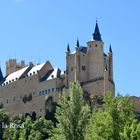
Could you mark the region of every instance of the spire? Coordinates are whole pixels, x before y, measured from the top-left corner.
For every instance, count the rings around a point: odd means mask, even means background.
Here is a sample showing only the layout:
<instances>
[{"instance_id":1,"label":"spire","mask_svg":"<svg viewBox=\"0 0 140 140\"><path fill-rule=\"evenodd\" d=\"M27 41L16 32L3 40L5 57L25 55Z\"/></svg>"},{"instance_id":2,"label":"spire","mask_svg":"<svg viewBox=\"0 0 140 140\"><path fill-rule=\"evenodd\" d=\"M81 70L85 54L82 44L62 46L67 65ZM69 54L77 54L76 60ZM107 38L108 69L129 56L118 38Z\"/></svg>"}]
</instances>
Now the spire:
<instances>
[{"instance_id":1,"label":"spire","mask_svg":"<svg viewBox=\"0 0 140 140\"><path fill-rule=\"evenodd\" d=\"M112 48L110 43L110 45L109 52L112 53Z\"/></svg>"},{"instance_id":2,"label":"spire","mask_svg":"<svg viewBox=\"0 0 140 140\"><path fill-rule=\"evenodd\" d=\"M98 25L97 20L96 22L95 29L93 35L93 39L96 41L102 41L101 36Z\"/></svg>"},{"instance_id":3,"label":"spire","mask_svg":"<svg viewBox=\"0 0 140 140\"><path fill-rule=\"evenodd\" d=\"M0 69L0 82L3 80L3 76L1 68Z\"/></svg>"},{"instance_id":4,"label":"spire","mask_svg":"<svg viewBox=\"0 0 140 140\"><path fill-rule=\"evenodd\" d=\"M77 42L76 47L80 47L79 41L77 37Z\"/></svg>"},{"instance_id":5,"label":"spire","mask_svg":"<svg viewBox=\"0 0 140 140\"><path fill-rule=\"evenodd\" d=\"M67 52L70 52L70 49L69 44L68 42L67 48Z\"/></svg>"}]
</instances>

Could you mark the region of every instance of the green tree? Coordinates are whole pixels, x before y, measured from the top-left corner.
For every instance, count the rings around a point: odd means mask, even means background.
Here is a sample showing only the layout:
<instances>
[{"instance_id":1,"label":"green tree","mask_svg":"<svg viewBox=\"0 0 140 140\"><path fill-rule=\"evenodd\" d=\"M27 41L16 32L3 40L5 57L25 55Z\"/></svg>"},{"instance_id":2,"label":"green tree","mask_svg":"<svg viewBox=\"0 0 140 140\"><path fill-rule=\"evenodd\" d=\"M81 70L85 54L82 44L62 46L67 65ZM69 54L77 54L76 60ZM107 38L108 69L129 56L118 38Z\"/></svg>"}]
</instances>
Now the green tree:
<instances>
[{"instance_id":1,"label":"green tree","mask_svg":"<svg viewBox=\"0 0 140 140\"><path fill-rule=\"evenodd\" d=\"M0 110L0 139L2 139L5 127L4 129L4 125L8 125L9 121L9 117L7 112L5 110L1 109Z\"/></svg>"},{"instance_id":2,"label":"green tree","mask_svg":"<svg viewBox=\"0 0 140 140\"><path fill-rule=\"evenodd\" d=\"M140 138L140 123L137 121L139 120L133 119L132 122L127 122L124 127L124 131L120 133L121 140L130 140L128 139L133 140L139 140Z\"/></svg>"},{"instance_id":3,"label":"green tree","mask_svg":"<svg viewBox=\"0 0 140 140\"><path fill-rule=\"evenodd\" d=\"M12 124L13 123L21 125L22 123L24 127L22 128L8 128L5 130L3 138L6 140L43 140L47 139L49 135L48 135L52 129L53 128L53 124L52 122L47 120L43 117L39 118L34 121L32 120L30 116L25 117L21 116L23 117L17 117L11 120Z\"/></svg>"},{"instance_id":4,"label":"green tree","mask_svg":"<svg viewBox=\"0 0 140 140\"><path fill-rule=\"evenodd\" d=\"M138 127L139 129L140 125L138 122L135 118L134 109L133 103L130 100L129 96L126 96L124 97L120 95L118 95L115 97L108 93L104 98L104 104L102 108L94 110L91 116L89 126L88 124L86 136L86 140L126 140L131 139L129 140L134 140L133 137L136 140L139 139L140 135Z\"/></svg>"},{"instance_id":5,"label":"green tree","mask_svg":"<svg viewBox=\"0 0 140 140\"><path fill-rule=\"evenodd\" d=\"M86 126L90 115L90 111L88 106L85 102L83 98L83 93L82 89L79 84L80 83L72 83L69 90L64 90L57 107L56 110L56 118L58 122L56 128L54 128L52 137L50 138L53 140L84 140L86 130Z\"/></svg>"}]
</instances>

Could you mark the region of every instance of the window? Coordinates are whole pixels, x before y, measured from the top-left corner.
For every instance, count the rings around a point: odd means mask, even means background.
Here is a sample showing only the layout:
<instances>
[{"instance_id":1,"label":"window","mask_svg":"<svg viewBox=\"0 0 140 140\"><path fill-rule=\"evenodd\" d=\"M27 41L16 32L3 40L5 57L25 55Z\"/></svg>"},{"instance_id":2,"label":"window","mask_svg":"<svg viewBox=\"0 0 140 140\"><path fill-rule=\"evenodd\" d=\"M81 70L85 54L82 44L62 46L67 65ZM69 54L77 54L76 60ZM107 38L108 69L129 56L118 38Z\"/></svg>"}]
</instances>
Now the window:
<instances>
[{"instance_id":1,"label":"window","mask_svg":"<svg viewBox=\"0 0 140 140\"><path fill-rule=\"evenodd\" d=\"M71 67L71 71L73 71L73 67Z\"/></svg>"},{"instance_id":2,"label":"window","mask_svg":"<svg viewBox=\"0 0 140 140\"><path fill-rule=\"evenodd\" d=\"M44 95L44 90L42 90L42 95Z\"/></svg>"},{"instance_id":3,"label":"window","mask_svg":"<svg viewBox=\"0 0 140 140\"><path fill-rule=\"evenodd\" d=\"M13 97L13 101L15 102L15 97Z\"/></svg>"},{"instance_id":4,"label":"window","mask_svg":"<svg viewBox=\"0 0 140 140\"><path fill-rule=\"evenodd\" d=\"M45 94L47 94L47 90L45 90Z\"/></svg>"},{"instance_id":5,"label":"window","mask_svg":"<svg viewBox=\"0 0 140 140\"><path fill-rule=\"evenodd\" d=\"M54 92L54 88L52 88L52 92Z\"/></svg>"},{"instance_id":6,"label":"window","mask_svg":"<svg viewBox=\"0 0 140 140\"><path fill-rule=\"evenodd\" d=\"M40 112L42 112L42 108L40 108Z\"/></svg>"},{"instance_id":7,"label":"window","mask_svg":"<svg viewBox=\"0 0 140 140\"><path fill-rule=\"evenodd\" d=\"M50 89L48 89L48 93L50 93Z\"/></svg>"},{"instance_id":8,"label":"window","mask_svg":"<svg viewBox=\"0 0 140 140\"><path fill-rule=\"evenodd\" d=\"M35 74L35 72L32 73Z\"/></svg>"},{"instance_id":9,"label":"window","mask_svg":"<svg viewBox=\"0 0 140 140\"><path fill-rule=\"evenodd\" d=\"M39 95L41 96L41 91L39 91Z\"/></svg>"},{"instance_id":10,"label":"window","mask_svg":"<svg viewBox=\"0 0 140 140\"><path fill-rule=\"evenodd\" d=\"M97 47L97 44L95 44L95 47Z\"/></svg>"},{"instance_id":11,"label":"window","mask_svg":"<svg viewBox=\"0 0 140 140\"><path fill-rule=\"evenodd\" d=\"M82 70L85 71L86 70L86 66L84 65L82 65Z\"/></svg>"},{"instance_id":12,"label":"window","mask_svg":"<svg viewBox=\"0 0 140 140\"><path fill-rule=\"evenodd\" d=\"M8 99L6 99L6 103L8 103Z\"/></svg>"},{"instance_id":13,"label":"window","mask_svg":"<svg viewBox=\"0 0 140 140\"><path fill-rule=\"evenodd\" d=\"M33 95L35 95L35 91L33 91Z\"/></svg>"}]
</instances>

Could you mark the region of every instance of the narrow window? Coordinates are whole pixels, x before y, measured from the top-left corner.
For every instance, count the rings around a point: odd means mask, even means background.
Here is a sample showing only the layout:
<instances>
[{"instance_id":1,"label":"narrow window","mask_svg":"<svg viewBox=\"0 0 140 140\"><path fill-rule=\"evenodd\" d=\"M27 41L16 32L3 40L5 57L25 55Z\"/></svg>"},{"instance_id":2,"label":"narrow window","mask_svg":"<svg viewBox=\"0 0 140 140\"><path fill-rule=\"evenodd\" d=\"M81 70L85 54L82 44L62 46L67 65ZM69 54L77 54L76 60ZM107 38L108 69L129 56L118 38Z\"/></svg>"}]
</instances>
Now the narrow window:
<instances>
[{"instance_id":1,"label":"narrow window","mask_svg":"<svg viewBox=\"0 0 140 140\"><path fill-rule=\"evenodd\" d=\"M15 102L15 97L13 97L13 101Z\"/></svg>"},{"instance_id":2,"label":"narrow window","mask_svg":"<svg viewBox=\"0 0 140 140\"><path fill-rule=\"evenodd\" d=\"M6 103L8 103L8 99L6 99Z\"/></svg>"},{"instance_id":3,"label":"narrow window","mask_svg":"<svg viewBox=\"0 0 140 140\"><path fill-rule=\"evenodd\" d=\"M73 67L71 67L71 71L73 71Z\"/></svg>"},{"instance_id":4,"label":"narrow window","mask_svg":"<svg viewBox=\"0 0 140 140\"><path fill-rule=\"evenodd\" d=\"M52 92L54 92L54 88L52 88Z\"/></svg>"},{"instance_id":5,"label":"narrow window","mask_svg":"<svg viewBox=\"0 0 140 140\"><path fill-rule=\"evenodd\" d=\"M84 64L82 67L83 72L84 71L86 70L86 66Z\"/></svg>"},{"instance_id":6,"label":"narrow window","mask_svg":"<svg viewBox=\"0 0 140 140\"><path fill-rule=\"evenodd\" d=\"M48 89L48 93L50 93L50 89Z\"/></svg>"},{"instance_id":7,"label":"narrow window","mask_svg":"<svg viewBox=\"0 0 140 140\"><path fill-rule=\"evenodd\" d=\"M44 90L42 90L42 95L44 95Z\"/></svg>"},{"instance_id":8,"label":"narrow window","mask_svg":"<svg viewBox=\"0 0 140 140\"><path fill-rule=\"evenodd\" d=\"M40 108L40 112L42 112L42 108Z\"/></svg>"},{"instance_id":9,"label":"narrow window","mask_svg":"<svg viewBox=\"0 0 140 140\"><path fill-rule=\"evenodd\" d=\"M41 91L39 91L39 95L41 96Z\"/></svg>"}]
</instances>

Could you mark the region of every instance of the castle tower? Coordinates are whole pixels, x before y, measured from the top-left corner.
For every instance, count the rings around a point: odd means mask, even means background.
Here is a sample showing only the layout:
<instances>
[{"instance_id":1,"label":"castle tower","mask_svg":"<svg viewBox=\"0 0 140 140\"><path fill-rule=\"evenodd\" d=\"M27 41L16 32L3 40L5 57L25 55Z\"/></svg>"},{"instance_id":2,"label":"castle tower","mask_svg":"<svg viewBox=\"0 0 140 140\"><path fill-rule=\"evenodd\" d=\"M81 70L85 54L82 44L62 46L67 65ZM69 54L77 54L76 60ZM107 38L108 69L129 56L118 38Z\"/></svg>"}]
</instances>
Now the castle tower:
<instances>
[{"instance_id":1,"label":"castle tower","mask_svg":"<svg viewBox=\"0 0 140 140\"><path fill-rule=\"evenodd\" d=\"M75 48L75 50L72 54L70 50L69 43L67 47L66 58L66 87L68 87L71 81L72 82L76 81L74 82L79 81L80 81L80 46L78 38L77 41Z\"/></svg>"},{"instance_id":2,"label":"castle tower","mask_svg":"<svg viewBox=\"0 0 140 140\"><path fill-rule=\"evenodd\" d=\"M20 63L17 63L16 59L8 59L10 60L6 61L6 75L8 75L20 69L25 67L25 61L23 60L22 59Z\"/></svg>"},{"instance_id":3,"label":"castle tower","mask_svg":"<svg viewBox=\"0 0 140 140\"><path fill-rule=\"evenodd\" d=\"M96 21L95 31L94 29L93 38L87 43L88 45L88 52L87 50L88 56L88 67L89 73L88 71L89 75L88 76L89 80L95 79L96 78L103 77L104 61L103 56L104 58L103 53L103 47L104 43L102 42L101 35L99 29L98 24Z\"/></svg>"},{"instance_id":4,"label":"castle tower","mask_svg":"<svg viewBox=\"0 0 140 140\"><path fill-rule=\"evenodd\" d=\"M96 23L93 35L91 40L87 42L87 47L82 46L79 44L79 40L77 40L77 41L74 53L70 51L69 45L68 44L66 55L66 87L69 87L70 82L79 81L83 87L84 90L92 95L97 95L102 96L105 92L110 91L114 94L115 92L115 86L113 80L113 55L111 45L110 47L108 55L104 53L104 44L102 40L98 25L97 21Z\"/></svg>"}]
</instances>

